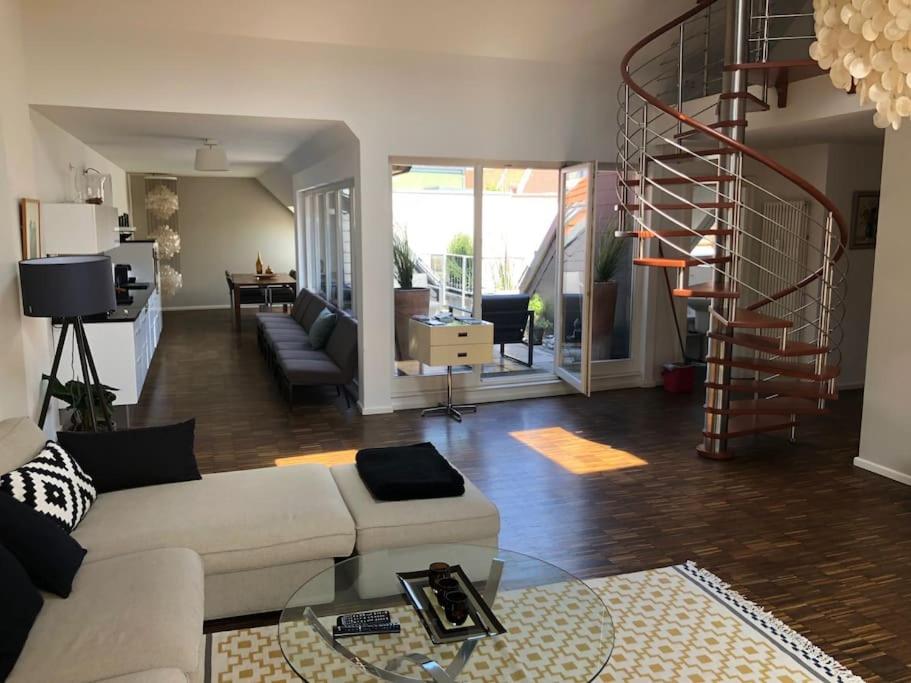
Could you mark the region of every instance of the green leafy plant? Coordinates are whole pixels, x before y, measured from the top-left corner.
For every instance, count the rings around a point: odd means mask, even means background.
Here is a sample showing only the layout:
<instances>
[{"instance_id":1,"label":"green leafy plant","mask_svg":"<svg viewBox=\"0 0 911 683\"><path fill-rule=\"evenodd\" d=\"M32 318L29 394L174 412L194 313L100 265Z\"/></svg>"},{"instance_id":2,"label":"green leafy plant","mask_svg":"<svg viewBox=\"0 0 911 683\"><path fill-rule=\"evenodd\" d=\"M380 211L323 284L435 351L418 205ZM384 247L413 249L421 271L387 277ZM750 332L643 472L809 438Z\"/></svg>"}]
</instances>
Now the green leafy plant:
<instances>
[{"instance_id":1,"label":"green leafy plant","mask_svg":"<svg viewBox=\"0 0 911 683\"><path fill-rule=\"evenodd\" d=\"M405 229L398 229L394 232L393 239L393 258L394 276L401 289L412 289L414 272L417 266L417 258L410 246Z\"/></svg>"},{"instance_id":2,"label":"green leafy plant","mask_svg":"<svg viewBox=\"0 0 911 683\"><path fill-rule=\"evenodd\" d=\"M94 406L96 426L106 426L104 405L107 407L107 414L113 415L113 403L116 398L113 387L102 385L103 403L99 399L97 388L90 387L80 380L70 380L65 383L56 378L52 378L48 375L43 375L43 379L48 380L48 391L52 398L63 401L71 411L70 422L71 431L87 431L91 429L90 405ZM110 426L113 430L115 426L112 418Z\"/></svg>"},{"instance_id":3,"label":"green leafy plant","mask_svg":"<svg viewBox=\"0 0 911 683\"><path fill-rule=\"evenodd\" d=\"M605 231L600 238L594 264L594 282L607 282L612 280L618 271L624 251L626 245L621 238L617 238L612 231Z\"/></svg>"},{"instance_id":4,"label":"green leafy plant","mask_svg":"<svg viewBox=\"0 0 911 683\"><path fill-rule=\"evenodd\" d=\"M463 272L462 263L465 263L465 280L470 286L473 276L472 259L457 258L460 256L473 256L473 246L472 239L467 233L457 233L452 237L447 248L447 271L450 278L450 282L458 283L462 281Z\"/></svg>"},{"instance_id":5,"label":"green leafy plant","mask_svg":"<svg viewBox=\"0 0 911 683\"><path fill-rule=\"evenodd\" d=\"M546 316L546 303L539 293L536 292L531 298L529 304L529 310L533 311L535 316L534 321L534 326L545 331L552 327L552 322Z\"/></svg>"}]
</instances>

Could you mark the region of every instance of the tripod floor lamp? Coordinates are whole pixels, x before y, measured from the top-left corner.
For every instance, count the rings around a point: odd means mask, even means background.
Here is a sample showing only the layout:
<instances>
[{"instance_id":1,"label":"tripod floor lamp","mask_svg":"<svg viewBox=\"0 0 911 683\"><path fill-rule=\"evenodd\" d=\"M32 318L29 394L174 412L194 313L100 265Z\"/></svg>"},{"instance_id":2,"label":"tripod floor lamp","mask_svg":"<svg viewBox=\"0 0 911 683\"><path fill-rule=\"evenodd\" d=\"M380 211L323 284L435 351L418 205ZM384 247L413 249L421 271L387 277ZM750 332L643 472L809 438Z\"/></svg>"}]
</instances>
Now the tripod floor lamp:
<instances>
[{"instance_id":1,"label":"tripod floor lamp","mask_svg":"<svg viewBox=\"0 0 911 683\"><path fill-rule=\"evenodd\" d=\"M50 257L24 260L19 263L19 268L24 315L31 317L49 318L63 320L50 374L51 382L56 379L68 332L72 328L79 357L83 381L89 394L88 401L90 429L97 430L98 422L95 411L96 397L108 429L112 424L109 408L104 398L104 388L99 379L83 325L83 316L105 313L116 307L111 258L107 256L87 255ZM43 400L39 423L43 428L50 404L51 392L49 384Z\"/></svg>"}]
</instances>

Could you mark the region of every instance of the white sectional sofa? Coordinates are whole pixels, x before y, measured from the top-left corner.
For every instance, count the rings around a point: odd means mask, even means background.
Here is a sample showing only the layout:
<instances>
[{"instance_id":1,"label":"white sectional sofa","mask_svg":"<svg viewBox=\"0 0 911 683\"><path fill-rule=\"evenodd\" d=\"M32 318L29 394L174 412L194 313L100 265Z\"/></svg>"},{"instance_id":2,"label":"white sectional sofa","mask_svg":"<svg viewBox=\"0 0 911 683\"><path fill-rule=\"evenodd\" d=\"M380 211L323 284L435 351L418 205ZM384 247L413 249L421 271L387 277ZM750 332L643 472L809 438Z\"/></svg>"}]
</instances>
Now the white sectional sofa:
<instances>
[{"instance_id":1,"label":"white sectional sofa","mask_svg":"<svg viewBox=\"0 0 911 683\"><path fill-rule=\"evenodd\" d=\"M9 680L13 683L86 683L93 680L126 683L165 683L202 680L202 620L279 610L299 585L351 553L428 543L457 542L496 545L500 517L494 504L466 479L466 495L457 499L389 503L373 501L351 465L329 468L315 463L206 475L201 480L102 493L72 535L88 552L67 600L49 594ZM27 417L0 421L0 473L8 472L35 457L47 437Z\"/></svg>"}]
</instances>

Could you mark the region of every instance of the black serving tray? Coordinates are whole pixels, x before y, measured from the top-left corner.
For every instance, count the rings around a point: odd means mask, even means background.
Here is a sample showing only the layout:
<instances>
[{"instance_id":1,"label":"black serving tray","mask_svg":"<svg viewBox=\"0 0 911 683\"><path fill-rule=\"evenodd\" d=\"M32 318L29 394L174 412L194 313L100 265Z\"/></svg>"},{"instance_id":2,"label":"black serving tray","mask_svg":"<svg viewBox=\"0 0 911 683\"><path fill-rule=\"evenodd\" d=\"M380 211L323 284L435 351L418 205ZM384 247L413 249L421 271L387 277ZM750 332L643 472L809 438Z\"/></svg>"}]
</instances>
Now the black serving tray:
<instances>
[{"instance_id":1,"label":"black serving tray","mask_svg":"<svg viewBox=\"0 0 911 683\"><path fill-rule=\"evenodd\" d=\"M434 644L444 644L484 638L504 634L506 629L494 614L490 607L476 589L459 565L450 566L450 575L459 582L461 590L469 596L468 606L469 616L464 624L458 627L447 620L443 610L430 588L429 579L429 570L410 572L398 572L397 576L404 589L405 594L417 613L429 636Z\"/></svg>"}]
</instances>

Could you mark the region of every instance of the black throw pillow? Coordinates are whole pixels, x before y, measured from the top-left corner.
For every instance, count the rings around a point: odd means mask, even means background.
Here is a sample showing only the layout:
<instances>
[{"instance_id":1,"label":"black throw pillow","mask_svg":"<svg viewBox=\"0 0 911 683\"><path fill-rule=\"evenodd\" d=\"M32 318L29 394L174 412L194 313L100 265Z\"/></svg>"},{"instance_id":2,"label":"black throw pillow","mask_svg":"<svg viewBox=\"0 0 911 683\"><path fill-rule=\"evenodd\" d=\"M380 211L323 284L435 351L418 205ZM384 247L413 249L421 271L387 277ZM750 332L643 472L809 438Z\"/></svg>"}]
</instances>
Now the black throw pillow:
<instances>
[{"instance_id":1,"label":"black throw pillow","mask_svg":"<svg viewBox=\"0 0 911 683\"><path fill-rule=\"evenodd\" d=\"M410 446L363 449L356 454L356 468L363 482L375 499L383 501L397 501L461 496L465 493L464 478L437 450L431 443L421 443Z\"/></svg>"},{"instance_id":2,"label":"black throw pillow","mask_svg":"<svg viewBox=\"0 0 911 683\"><path fill-rule=\"evenodd\" d=\"M93 479L96 489L100 493L125 489L201 479L194 453L194 439L195 419L173 425L108 432L57 432L58 441Z\"/></svg>"},{"instance_id":3,"label":"black throw pillow","mask_svg":"<svg viewBox=\"0 0 911 683\"><path fill-rule=\"evenodd\" d=\"M29 633L43 605L43 598L30 580L26 571L9 550L0 545L0 620L0 681L5 681L13 668L23 648Z\"/></svg>"},{"instance_id":4,"label":"black throw pillow","mask_svg":"<svg viewBox=\"0 0 911 683\"><path fill-rule=\"evenodd\" d=\"M0 543L12 553L27 572L35 586L64 598L70 594L73 580L86 554L86 550L73 538L51 519L23 503L5 494L0 492Z\"/></svg>"}]
</instances>

